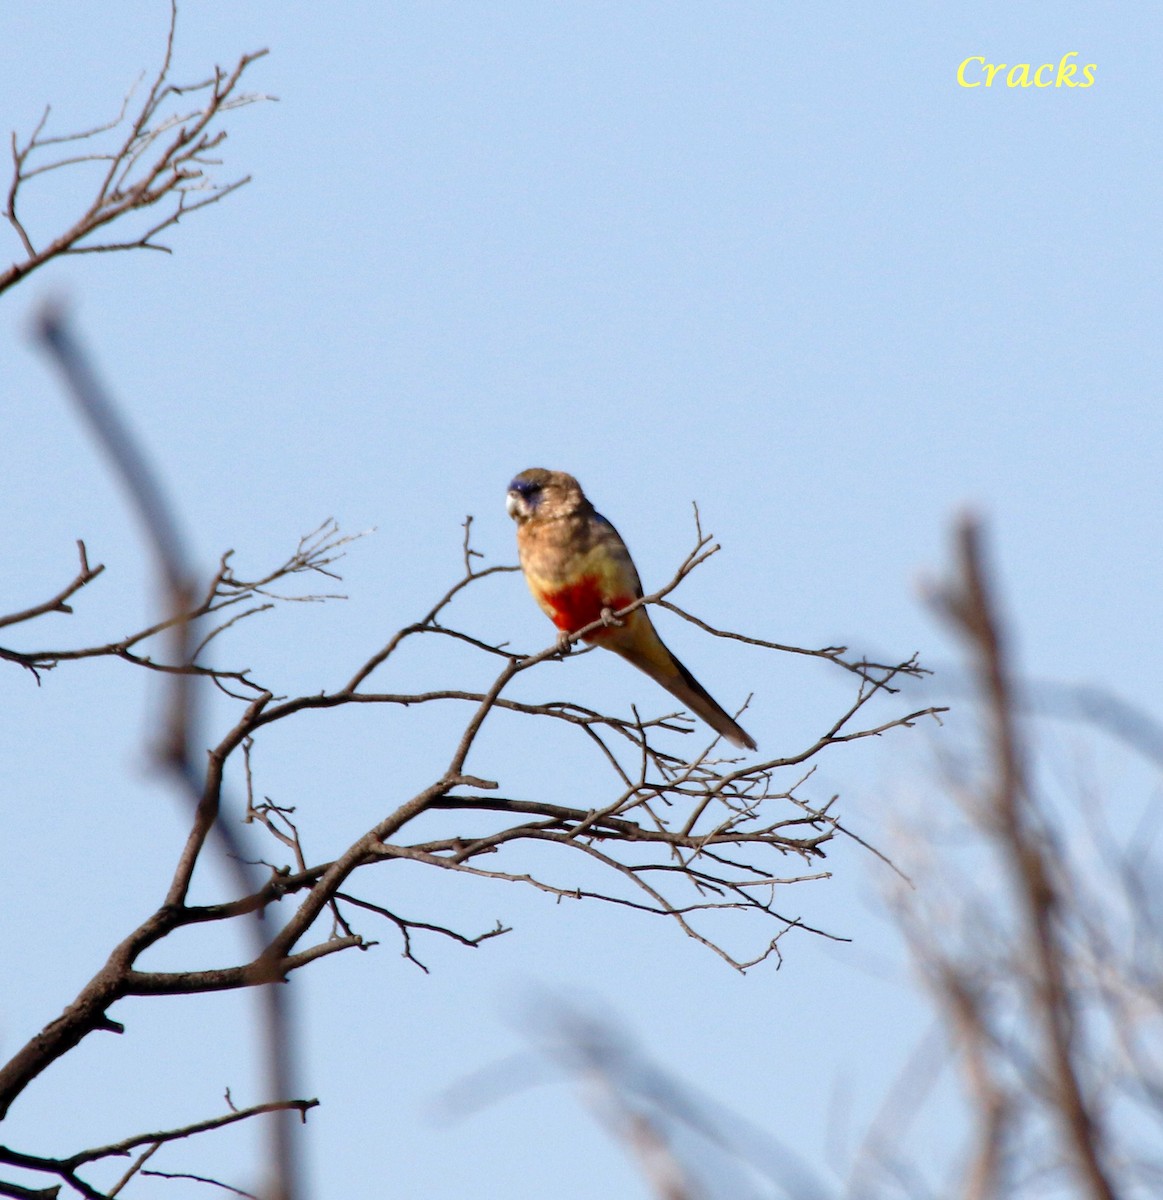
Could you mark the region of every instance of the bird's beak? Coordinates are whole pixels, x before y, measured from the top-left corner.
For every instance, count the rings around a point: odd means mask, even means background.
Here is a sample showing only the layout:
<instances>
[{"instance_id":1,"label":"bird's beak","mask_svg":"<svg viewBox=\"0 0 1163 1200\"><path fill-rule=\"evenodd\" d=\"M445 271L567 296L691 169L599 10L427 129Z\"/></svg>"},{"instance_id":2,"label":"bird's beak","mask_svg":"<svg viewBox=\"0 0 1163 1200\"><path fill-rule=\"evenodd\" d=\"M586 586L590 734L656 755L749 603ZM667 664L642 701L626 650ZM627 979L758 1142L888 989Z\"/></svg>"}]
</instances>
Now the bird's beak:
<instances>
[{"instance_id":1,"label":"bird's beak","mask_svg":"<svg viewBox=\"0 0 1163 1200\"><path fill-rule=\"evenodd\" d=\"M514 490L510 490L507 494L506 503L506 509L509 516L515 520L518 520L528 515L527 503L524 497Z\"/></svg>"}]
</instances>

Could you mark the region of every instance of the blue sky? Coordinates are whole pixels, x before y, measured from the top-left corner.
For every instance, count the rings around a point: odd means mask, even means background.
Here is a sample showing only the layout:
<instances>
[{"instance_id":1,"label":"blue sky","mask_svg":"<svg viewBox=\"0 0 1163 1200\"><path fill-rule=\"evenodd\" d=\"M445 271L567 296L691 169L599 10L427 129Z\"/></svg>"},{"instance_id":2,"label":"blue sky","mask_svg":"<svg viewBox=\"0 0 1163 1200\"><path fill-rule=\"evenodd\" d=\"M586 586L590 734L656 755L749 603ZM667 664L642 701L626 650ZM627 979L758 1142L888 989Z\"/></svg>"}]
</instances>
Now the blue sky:
<instances>
[{"instance_id":1,"label":"blue sky","mask_svg":"<svg viewBox=\"0 0 1163 1200\"><path fill-rule=\"evenodd\" d=\"M691 500L724 548L677 597L711 623L786 642L952 662L956 650L919 598L917 580L942 573L952 517L968 505L985 516L1024 668L1034 677L1101 685L1156 710L1163 530L1159 323L1160 25L1146 6L679 4L282 4L184 5L174 75L192 79L263 46L250 86L279 98L232 116L222 178L253 174L250 186L172 231L173 255L90 256L50 266L5 296L0 311L0 375L5 415L5 612L44 598L67 578L78 536L108 572L40 641L106 640L149 618L148 572L132 519L26 334L37 299L63 295L178 503L203 565L234 547L242 570L272 566L325 517L374 534L350 548L341 603L280 610L222 643L284 692L332 686L455 580L463 516L490 563L516 558L503 493L512 474L532 464L571 470L627 540L648 588L667 579L693 542ZM432 1099L470 1072L525 1046L521 1015L538 987L589 1000L633 1029L646 1051L839 1173L927 1019L879 902L876 864L837 846L831 882L796 892L797 912L856 939L850 948L799 938L782 967L740 976L660 922L402 870L402 905L467 926L513 923L515 932L476 951L427 946L428 977L401 961L388 931L376 951L321 963L294 984L306 1029L302 1089L325 1100L305 1135L316 1195L638 1195L644 1187L563 1084L517 1094L452 1128L431 1121ZM0 915L6 960L23 964L0 1014L0 1048L13 1048L59 1009L163 888L181 831L180 811L148 776L140 744L157 691L122 665L58 670L38 690L15 669L4 675L4 871L31 911ZM7 1141L65 1124L60 1107L101 1079L119 1101L68 1120L90 1142L215 1109L224 1086L246 1091L247 1005L220 998L124 1005L130 1039L91 1039L14 1112ZM126 1L114 11L46 0L0 10L0 125L27 133L49 101L57 133L107 118L163 45L166 6ZM350 842L448 752L449 725L427 715L358 711L275 732L258 754L262 788L298 809L320 855ZM820 663L754 654L660 617L663 635L724 706L755 694L746 724L766 752L799 746L844 701L846 681ZM957 722L825 759L820 787L840 790L853 827L884 834L904 793L922 791L932 742L959 736ZM1098 67L1090 89L958 88L956 66L969 55L1037 64L1073 51ZM465 606L466 626L537 649L551 634L517 577L499 576ZM662 701L622 664L592 655L553 669L552 687L625 710ZM81 183L59 176L25 201L30 227L48 235L85 201ZM501 722L482 754L538 787L549 768ZM483 675L450 649L430 646L401 665L402 679ZM549 789L590 782L581 756L555 761ZM5 228L0 261L19 252Z\"/></svg>"}]
</instances>

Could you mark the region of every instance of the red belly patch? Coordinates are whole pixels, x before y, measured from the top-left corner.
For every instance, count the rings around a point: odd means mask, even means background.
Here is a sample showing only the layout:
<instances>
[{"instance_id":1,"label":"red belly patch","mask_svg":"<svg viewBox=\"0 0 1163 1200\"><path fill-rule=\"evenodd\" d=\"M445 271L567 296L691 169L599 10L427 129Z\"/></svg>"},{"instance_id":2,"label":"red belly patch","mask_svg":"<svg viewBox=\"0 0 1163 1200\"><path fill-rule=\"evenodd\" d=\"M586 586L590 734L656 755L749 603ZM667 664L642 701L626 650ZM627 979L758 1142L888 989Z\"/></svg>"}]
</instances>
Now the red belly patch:
<instances>
[{"instance_id":1,"label":"red belly patch","mask_svg":"<svg viewBox=\"0 0 1163 1200\"><path fill-rule=\"evenodd\" d=\"M633 597L617 596L610 598L603 595L599 580L592 577L585 577L574 584L545 595L546 602L552 610L551 618L556 627L565 632L572 633L600 619L604 607L616 611L632 603ZM601 629L591 634L586 640L592 640L609 634L611 630Z\"/></svg>"}]
</instances>

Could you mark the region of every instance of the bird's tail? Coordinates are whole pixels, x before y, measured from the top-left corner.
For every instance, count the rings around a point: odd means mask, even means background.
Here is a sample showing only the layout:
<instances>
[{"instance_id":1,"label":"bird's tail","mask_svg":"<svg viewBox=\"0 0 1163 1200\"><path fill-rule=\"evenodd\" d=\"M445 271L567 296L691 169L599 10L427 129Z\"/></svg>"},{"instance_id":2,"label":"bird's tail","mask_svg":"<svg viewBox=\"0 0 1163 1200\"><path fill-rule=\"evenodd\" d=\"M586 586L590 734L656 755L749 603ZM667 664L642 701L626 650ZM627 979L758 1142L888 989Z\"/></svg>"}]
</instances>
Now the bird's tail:
<instances>
[{"instance_id":1,"label":"bird's tail","mask_svg":"<svg viewBox=\"0 0 1163 1200\"><path fill-rule=\"evenodd\" d=\"M640 635L632 640L610 639L603 643L650 676L730 743L741 749L756 750L757 744L699 683L690 672L668 649L651 626L649 631L652 637L645 638Z\"/></svg>"}]
</instances>

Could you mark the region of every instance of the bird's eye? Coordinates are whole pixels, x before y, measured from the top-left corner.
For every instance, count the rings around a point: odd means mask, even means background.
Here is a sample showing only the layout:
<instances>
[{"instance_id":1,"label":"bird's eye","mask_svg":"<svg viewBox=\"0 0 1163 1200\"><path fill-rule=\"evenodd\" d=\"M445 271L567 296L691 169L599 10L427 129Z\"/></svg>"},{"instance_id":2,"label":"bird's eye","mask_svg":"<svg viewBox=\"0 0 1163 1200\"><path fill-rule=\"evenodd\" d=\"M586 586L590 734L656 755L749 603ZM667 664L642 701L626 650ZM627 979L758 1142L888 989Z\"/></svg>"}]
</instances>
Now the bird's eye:
<instances>
[{"instance_id":1,"label":"bird's eye","mask_svg":"<svg viewBox=\"0 0 1163 1200\"><path fill-rule=\"evenodd\" d=\"M527 499L541 491L541 485L531 481L523 480L514 480L511 486L511 490L515 491L523 497Z\"/></svg>"}]
</instances>

